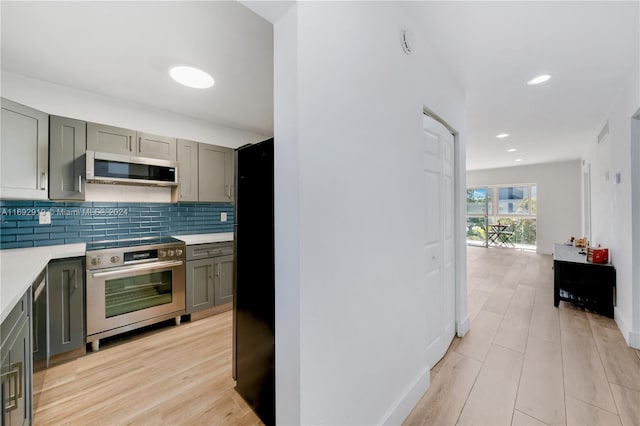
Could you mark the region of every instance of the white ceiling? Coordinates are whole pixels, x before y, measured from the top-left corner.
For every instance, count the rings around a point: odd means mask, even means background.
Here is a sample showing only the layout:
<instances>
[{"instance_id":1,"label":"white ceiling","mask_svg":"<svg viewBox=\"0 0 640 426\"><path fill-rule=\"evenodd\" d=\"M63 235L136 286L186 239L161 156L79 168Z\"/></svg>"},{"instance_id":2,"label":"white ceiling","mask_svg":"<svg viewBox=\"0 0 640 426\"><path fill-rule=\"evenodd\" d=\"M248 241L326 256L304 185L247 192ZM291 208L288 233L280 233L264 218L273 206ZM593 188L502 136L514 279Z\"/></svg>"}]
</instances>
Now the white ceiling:
<instances>
[{"instance_id":1,"label":"white ceiling","mask_svg":"<svg viewBox=\"0 0 640 426\"><path fill-rule=\"evenodd\" d=\"M429 44L466 89L468 126L466 137L468 170L580 158L587 144L593 141L606 119L607 110L634 61L639 61L640 13L637 1L618 2L606 1L535 2L509 1L489 2L426 1L399 3L407 10L425 44ZM273 26L237 2L2 2L2 66L4 70L264 134L273 134ZM171 81L166 70L173 64L190 64L210 72L217 82L212 90L193 90L178 85ZM526 81L542 72L552 74L552 79L541 86L526 86ZM505 131L511 137L500 140L494 136ZM511 147L519 149L514 153L506 153ZM514 163L515 158L523 158L523 163Z\"/></svg>"},{"instance_id":2,"label":"white ceiling","mask_svg":"<svg viewBox=\"0 0 640 426\"><path fill-rule=\"evenodd\" d=\"M13 2L1 1L2 33L2 69L34 78L85 90L267 135L273 135L273 26L237 2ZM215 87L205 90L190 89L175 83L168 75L169 67L180 64L192 65L208 72L215 78Z\"/></svg>"},{"instance_id":3,"label":"white ceiling","mask_svg":"<svg viewBox=\"0 0 640 426\"><path fill-rule=\"evenodd\" d=\"M629 76L633 63L639 60L640 17L639 2L539 1L455 2L408 2L403 4L422 36L465 87L467 100L467 169L482 169L580 158L589 143L593 142L604 123L609 106L621 89L622 79ZM527 86L526 81L540 74L551 74L552 80L537 86ZM498 133L509 133L510 137L503 139L494 138ZM516 148L518 152L508 153L507 148ZM515 158L522 158L524 162L516 163Z\"/></svg>"}]
</instances>

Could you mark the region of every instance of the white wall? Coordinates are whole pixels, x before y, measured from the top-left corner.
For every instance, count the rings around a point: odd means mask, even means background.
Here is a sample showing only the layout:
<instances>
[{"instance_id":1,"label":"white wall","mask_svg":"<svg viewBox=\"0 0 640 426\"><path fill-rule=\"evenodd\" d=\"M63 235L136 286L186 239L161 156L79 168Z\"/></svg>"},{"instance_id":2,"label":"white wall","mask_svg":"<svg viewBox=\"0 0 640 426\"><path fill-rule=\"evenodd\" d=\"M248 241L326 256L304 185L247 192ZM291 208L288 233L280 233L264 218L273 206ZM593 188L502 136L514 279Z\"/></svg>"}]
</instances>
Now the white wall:
<instances>
[{"instance_id":1,"label":"white wall","mask_svg":"<svg viewBox=\"0 0 640 426\"><path fill-rule=\"evenodd\" d=\"M176 137L233 148L266 139L270 135L262 135L209 122L146 106L85 91L62 86L12 73L1 71L1 96L53 115L57 115L137 130L163 136Z\"/></svg>"},{"instance_id":2,"label":"white wall","mask_svg":"<svg viewBox=\"0 0 640 426\"><path fill-rule=\"evenodd\" d=\"M513 167L467 171L467 187L473 187L487 185L520 184L535 183L537 187L537 253L552 254L554 243L566 241L570 236L580 237L581 229L582 206L581 201L581 168L579 160L566 162L548 163Z\"/></svg>"},{"instance_id":3,"label":"white wall","mask_svg":"<svg viewBox=\"0 0 640 426\"><path fill-rule=\"evenodd\" d=\"M437 113L460 133L460 152L464 155L464 91L441 66L427 46L416 46L416 55L406 56L400 47L400 32L410 21L395 2L299 2L275 24L275 76L276 206L276 321L277 421L281 424L359 424L400 423L428 386L430 366L426 365L424 352L437 324L438 299L425 283L425 261L422 250L424 230L424 187L422 171L422 111L425 106ZM282 352L282 345L299 349L299 357ZM300 400L299 412L286 406ZM464 160L459 182L464 187ZM464 236L464 224L460 220L457 229ZM459 265L464 278L464 258ZM466 319L466 306L460 314Z\"/></svg>"},{"instance_id":4,"label":"white wall","mask_svg":"<svg viewBox=\"0 0 640 426\"><path fill-rule=\"evenodd\" d=\"M640 226L639 191L635 188L635 216L632 212L633 187L640 184L637 179L640 162L637 153L639 141L637 132L632 138L632 117L640 107L640 70L637 62L627 80L623 83L616 99L612 104L608 114L602 125L608 118L610 131L608 138L599 145L595 134L584 156L586 163L591 165L592 234L593 242L609 248L611 261L616 268L617 282L617 305L615 309L615 319L627 342L640 349L640 276L634 276L634 266L640 262L639 246L632 247L632 230ZM619 184L614 183L615 174L620 172L621 180ZM636 180L631 180L635 172Z\"/></svg>"}]
</instances>

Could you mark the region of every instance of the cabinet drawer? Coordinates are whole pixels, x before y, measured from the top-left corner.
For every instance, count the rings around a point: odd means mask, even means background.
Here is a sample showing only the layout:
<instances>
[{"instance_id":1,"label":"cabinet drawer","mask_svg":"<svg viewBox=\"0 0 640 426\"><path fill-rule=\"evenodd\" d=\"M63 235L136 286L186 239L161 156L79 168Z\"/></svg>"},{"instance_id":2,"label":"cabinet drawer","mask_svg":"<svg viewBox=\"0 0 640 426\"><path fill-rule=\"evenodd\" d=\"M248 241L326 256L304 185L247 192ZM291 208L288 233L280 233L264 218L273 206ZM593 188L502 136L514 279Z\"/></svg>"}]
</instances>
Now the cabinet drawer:
<instances>
[{"instance_id":1,"label":"cabinet drawer","mask_svg":"<svg viewBox=\"0 0 640 426\"><path fill-rule=\"evenodd\" d=\"M205 244L191 245L187 246L187 260L194 260L220 256L233 255L233 242L222 242L218 243L211 243Z\"/></svg>"}]
</instances>

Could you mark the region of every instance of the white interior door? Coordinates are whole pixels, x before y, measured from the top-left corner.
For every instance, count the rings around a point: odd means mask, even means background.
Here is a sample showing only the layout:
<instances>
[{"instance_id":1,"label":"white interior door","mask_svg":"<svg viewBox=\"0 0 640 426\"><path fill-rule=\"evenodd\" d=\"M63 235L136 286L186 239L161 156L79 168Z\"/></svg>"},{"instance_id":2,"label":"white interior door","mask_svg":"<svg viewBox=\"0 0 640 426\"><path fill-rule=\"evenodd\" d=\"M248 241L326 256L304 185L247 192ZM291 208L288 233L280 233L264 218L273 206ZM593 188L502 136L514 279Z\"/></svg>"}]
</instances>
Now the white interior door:
<instances>
[{"instance_id":1,"label":"white interior door","mask_svg":"<svg viewBox=\"0 0 640 426\"><path fill-rule=\"evenodd\" d=\"M431 304L436 310L427 314L427 323L426 356L431 366L441 359L453 338L455 333L455 249L454 210L454 137L445 126L424 114L423 123L424 187L425 225L424 229L425 283L429 297L437 303Z\"/></svg>"}]
</instances>

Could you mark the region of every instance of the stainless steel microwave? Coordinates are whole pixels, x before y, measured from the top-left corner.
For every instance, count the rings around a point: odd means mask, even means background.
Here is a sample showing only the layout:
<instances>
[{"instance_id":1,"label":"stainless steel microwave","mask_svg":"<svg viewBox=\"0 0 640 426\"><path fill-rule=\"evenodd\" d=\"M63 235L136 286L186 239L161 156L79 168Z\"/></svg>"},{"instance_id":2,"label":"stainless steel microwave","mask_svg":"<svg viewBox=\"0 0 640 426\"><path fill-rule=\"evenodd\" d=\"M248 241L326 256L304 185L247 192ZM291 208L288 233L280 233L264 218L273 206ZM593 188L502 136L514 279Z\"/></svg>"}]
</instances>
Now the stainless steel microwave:
<instances>
[{"instance_id":1,"label":"stainless steel microwave","mask_svg":"<svg viewBox=\"0 0 640 426\"><path fill-rule=\"evenodd\" d=\"M92 183L105 183L150 186L178 186L178 163L173 161L115 154L91 151L86 151L86 181Z\"/></svg>"}]
</instances>

